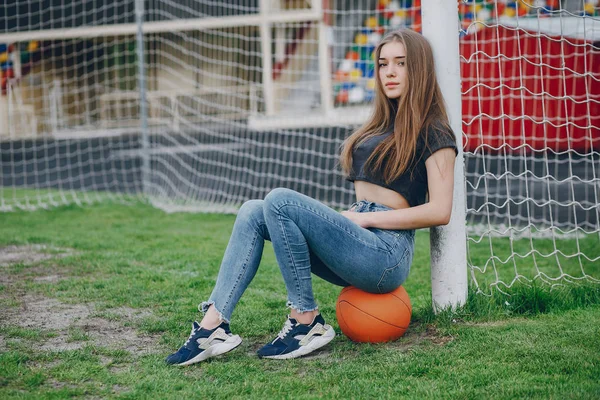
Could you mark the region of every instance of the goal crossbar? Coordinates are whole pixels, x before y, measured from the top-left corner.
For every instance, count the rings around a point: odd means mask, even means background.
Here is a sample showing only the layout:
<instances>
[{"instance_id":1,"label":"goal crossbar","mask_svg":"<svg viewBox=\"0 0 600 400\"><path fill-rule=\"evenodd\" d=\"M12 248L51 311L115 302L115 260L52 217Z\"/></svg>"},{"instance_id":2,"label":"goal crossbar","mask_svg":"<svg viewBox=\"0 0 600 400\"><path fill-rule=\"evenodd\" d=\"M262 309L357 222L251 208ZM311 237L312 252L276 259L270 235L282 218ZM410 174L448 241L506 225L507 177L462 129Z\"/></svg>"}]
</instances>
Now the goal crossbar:
<instances>
[{"instance_id":1,"label":"goal crossbar","mask_svg":"<svg viewBox=\"0 0 600 400\"><path fill-rule=\"evenodd\" d=\"M210 17L165 21L143 22L143 33L157 33L177 31L199 31L211 29L240 27L245 26L259 26L265 23L272 24L276 23L280 24L292 22L310 22L322 20L322 13L314 9L304 10L279 10L275 13L270 13L239 16ZM56 40L90 38L109 36L135 35L137 31L137 25L134 23L99 26L85 26L81 27L6 33L0 33L0 43L11 43L35 40Z\"/></svg>"}]
</instances>

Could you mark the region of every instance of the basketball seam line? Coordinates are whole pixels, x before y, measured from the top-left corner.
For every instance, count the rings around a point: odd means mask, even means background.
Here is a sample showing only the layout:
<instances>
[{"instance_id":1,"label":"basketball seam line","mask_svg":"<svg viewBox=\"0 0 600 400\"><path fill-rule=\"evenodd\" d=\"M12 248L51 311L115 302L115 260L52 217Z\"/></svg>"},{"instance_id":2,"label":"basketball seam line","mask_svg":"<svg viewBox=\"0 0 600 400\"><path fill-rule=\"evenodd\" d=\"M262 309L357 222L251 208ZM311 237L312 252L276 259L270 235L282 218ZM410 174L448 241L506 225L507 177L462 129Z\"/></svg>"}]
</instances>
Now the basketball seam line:
<instances>
[{"instance_id":1,"label":"basketball seam line","mask_svg":"<svg viewBox=\"0 0 600 400\"><path fill-rule=\"evenodd\" d=\"M392 293L390 293L391 295L399 300L408 307L411 312L412 315L412 306L409 304L408 304L401 298Z\"/></svg>"},{"instance_id":2,"label":"basketball seam line","mask_svg":"<svg viewBox=\"0 0 600 400\"><path fill-rule=\"evenodd\" d=\"M369 314L358 308L352 304L346 301L342 301L339 303L345 303L351 306L362 313L366 315L368 315L379 321L390 325L400 329L408 329L408 326L404 327L399 326L388 322ZM410 321L409 319L409 323L410 325Z\"/></svg>"}]
</instances>

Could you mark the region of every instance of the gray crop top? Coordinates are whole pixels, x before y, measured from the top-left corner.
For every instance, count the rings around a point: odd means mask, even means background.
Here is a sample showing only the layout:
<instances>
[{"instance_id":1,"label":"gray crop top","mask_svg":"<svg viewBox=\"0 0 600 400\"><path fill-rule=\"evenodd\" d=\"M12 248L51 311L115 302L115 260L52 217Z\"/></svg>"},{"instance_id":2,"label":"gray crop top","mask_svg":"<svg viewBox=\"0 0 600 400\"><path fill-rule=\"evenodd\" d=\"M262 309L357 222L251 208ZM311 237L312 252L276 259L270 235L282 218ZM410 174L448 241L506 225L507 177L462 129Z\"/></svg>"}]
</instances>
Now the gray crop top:
<instances>
[{"instance_id":1,"label":"gray crop top","mask_svg":"<svg viewBox=\"0 0 600 400\"><path fill-rule=\"evenodd\" d=\"M392 127L386 133L370 138L355 148L353 152L352 171L347 178L350 182L359 181L366 181L392 190L402 195L411 206L417 206L425 203L427 191L427 174L425 162L433 153L443 148L453 148L458 155L454 134L449 135L436 129L430 129L427 136L427 146L425 146L425 135L422 131L417 141L415 159L401 176L388 185L383 179L381 172L371 172L369 168L365 168L365 163L375 148L394 131ZM380 171L384 170L386 161L385 160Z\"/></svg>"}]
</instances>

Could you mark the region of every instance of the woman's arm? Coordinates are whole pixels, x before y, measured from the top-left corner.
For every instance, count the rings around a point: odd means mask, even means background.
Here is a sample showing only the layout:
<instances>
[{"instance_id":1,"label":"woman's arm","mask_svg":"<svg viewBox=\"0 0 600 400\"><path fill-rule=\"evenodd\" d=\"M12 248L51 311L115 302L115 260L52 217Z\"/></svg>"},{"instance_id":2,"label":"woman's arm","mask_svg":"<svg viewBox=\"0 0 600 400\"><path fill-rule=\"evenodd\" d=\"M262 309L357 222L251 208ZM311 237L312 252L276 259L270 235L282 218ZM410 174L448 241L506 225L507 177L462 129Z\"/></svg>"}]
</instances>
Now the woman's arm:
<instances>
[{"instance_id":1,"label":"woman's arm","mask_svg":"<svg viewBox=\"0 0 600 400\"><path fill-rule=\"evenodd\" d=\"M342 214L364 228L397 229L415 229L441 225L445 225L449 222L452 209L454 178L455 150L451 148L443 148L434 153L426 160L426 164L428 182L429 202L421 205L404 209L377 212L357 213L343 210Z\"/></svg>"}]
</instances>

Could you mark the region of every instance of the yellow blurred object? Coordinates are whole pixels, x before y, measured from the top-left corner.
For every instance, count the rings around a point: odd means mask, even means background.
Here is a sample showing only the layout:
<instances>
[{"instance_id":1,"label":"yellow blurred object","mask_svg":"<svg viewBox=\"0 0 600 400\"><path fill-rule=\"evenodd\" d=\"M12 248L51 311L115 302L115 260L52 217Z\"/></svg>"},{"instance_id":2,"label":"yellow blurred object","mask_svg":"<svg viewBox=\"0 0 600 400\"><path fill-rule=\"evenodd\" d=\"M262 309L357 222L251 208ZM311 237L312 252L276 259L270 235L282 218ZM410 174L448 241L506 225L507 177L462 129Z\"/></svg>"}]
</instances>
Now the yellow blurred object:
<instances>
[{"instance_id":1,"label":"yellow blurred object","mask_svg":"<svg viewBox=\"0 0 600 400\"><path fill-rule=\"evenodd\" d=\"M584 8L585 12L591 15L594 15L595 11L595 7L594 4L590 3L587 3Z\"/></svg>"},{"instance_id":2,"label":"yellow blurred object","mask_svg":"<svg viewBox=\"0 0 600 400\"><path fill-rule=\"evenodd\" d=\"M372 16L373 17L368 17L365 24L367 28L373 29L377 27L378 25L378 23L377 18Z\"/></svg>"},{"instance_id":3,"label":"yellow blurred object","mask_svg":"<svg viewBox=\"0 0 600 400\"><path fill-rule=\"evenodd\" d=\"M505 7L504 15L508 17L513 17L517 14L516 13L515 9L511 7L507 7L506 9Z\"/></svg>"},{"instance_id":4,"label":"yellow blurred object","mask_svg":"<svg viewBox=\"0 0 600 400\"><path fill-rule=\"evenodd\" d=\"M384 7L389 5L390 1L391 0L380 0L378 1L379 5L380 5Z\"/></svg>"},{"instance_id":5,"label":"yellow blurred object","mask_svg":"<svg viewBox=\"0 0 600 400\"><path fill-rule=\"evenodd\" d=\"M401 18L406 18L408 14L407 14L406 10L399 10L395 12L395 15Z\"/></svg>"},{"instance_id":6,"label":"yellow blurred object","mask_svg":"<svg viewBox=\"0 0 600 400\"><path fill-rule=\"evenodd\" d=\"M367 43L368 39L367 35L360 33L356 35L355 39L355 43L358 45L364 45Z\"/></svg>"},{"instance_id":7,"label":"yellow blurred object","mask_svg":"<svg viewBox=\"0 0 600 400\"><path fill-rule=\"evenodd\" d=\"M7 61L8 59L8 53L6 52L2 53L0 53L0 63L3 63Z\"/></svg>"},{"instance_id":8,"label":"yellow blurred object","mask_svg":"<svg viewBox=\"0 0 600 400\"><path fill-rule=\"evenodd\" d=\"M375 87L375 78L369 78L366 85L367 89L373 90Z\"/></svg>"},{"instance_id":9,"label":"yellow blurred object","mask_svg":"<svg viewBox=\"0 0 600 400\"><path fill-rule=\"evenodd\" d=\"M362 76L362 71L359 69L353 69L350 73L350 80L354 82L358 81Z\"/></svg>"},{"instance_id":10,"label":"yellow blurred object","mask_svg":"<svg viewBox=\"0 0 600 400\"><path fill-rule=\"evenodd\" d=\"M39 46L39 42L37 41L30 41L28 45L28 50L29 52L33 52L37 50L38 50Z\"/></svg>"}]
</instances>

